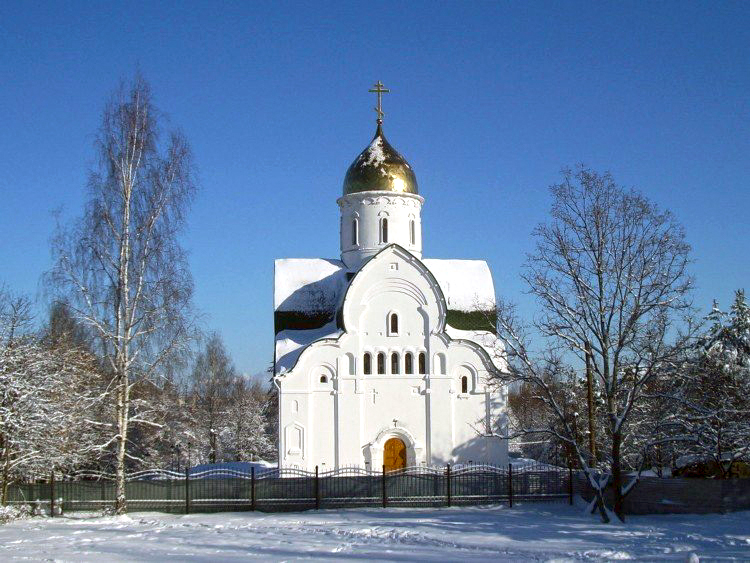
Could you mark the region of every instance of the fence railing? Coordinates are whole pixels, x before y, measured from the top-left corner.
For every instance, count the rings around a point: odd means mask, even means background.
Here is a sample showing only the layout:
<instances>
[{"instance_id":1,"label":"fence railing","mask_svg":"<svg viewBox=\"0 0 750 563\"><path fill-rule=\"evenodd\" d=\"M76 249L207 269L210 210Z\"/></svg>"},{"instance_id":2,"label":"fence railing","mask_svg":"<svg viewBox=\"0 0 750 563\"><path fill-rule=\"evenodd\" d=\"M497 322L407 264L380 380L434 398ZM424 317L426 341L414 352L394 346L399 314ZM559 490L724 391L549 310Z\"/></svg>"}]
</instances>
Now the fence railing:
<instances>
[{"instance_id":1,"label":"fence railing","mask_svg":"<svg viewBox=\"0 0 750 563\"><path fill-rule=\"evenodd\" d=\"M359 467L342 467L334 470L309 472L297 469L253 469L249 472L221 469L183 474L165 470L143 471L129 475L126 484L126 497L130 510L153 510L179 513L257 510L269 512L329 508L380 506L401 506L422 507L500 503L512 504L519 500L529 501L572 500L571 472L567 469L543 464L535 464L516 467L472 464L440 467L412 467L391 471L375 471ZM112 475L78 474L39 483L18 483L9 488L10 503L48 503L64 511L97 510L113 504L115 497L115 483Z\"/></svg>"}]
</instances>

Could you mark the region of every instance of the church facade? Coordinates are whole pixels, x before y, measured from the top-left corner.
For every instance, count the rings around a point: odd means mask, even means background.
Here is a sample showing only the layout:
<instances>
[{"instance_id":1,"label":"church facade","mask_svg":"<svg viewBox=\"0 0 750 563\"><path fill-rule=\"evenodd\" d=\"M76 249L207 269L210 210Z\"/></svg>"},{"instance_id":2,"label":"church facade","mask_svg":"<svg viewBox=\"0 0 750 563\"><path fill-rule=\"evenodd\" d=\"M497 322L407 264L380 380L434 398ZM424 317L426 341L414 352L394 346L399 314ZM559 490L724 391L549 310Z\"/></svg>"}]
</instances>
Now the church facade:
<instances>
[{"instance_id":1,"label":"church facade","mask_svg":"<svg viewBox=\"0 0 750 563\"><path fill-rule=\"evenodd\" d=\"M279 467L323 471L348 466L391 470L409 466L454 463L507 463L507 440L501 438L505 432L506 390L490 380L498 368L494 322L495 295L491 273L485 261L422 259L421 209L425 199L419 194L416 177L409 164L384 138L379 100L377 129L373 140L348 169L340 199L340 259L277 259L274 274L275 342L274 382L279 397Z\"/></svg>"}]
</instances>

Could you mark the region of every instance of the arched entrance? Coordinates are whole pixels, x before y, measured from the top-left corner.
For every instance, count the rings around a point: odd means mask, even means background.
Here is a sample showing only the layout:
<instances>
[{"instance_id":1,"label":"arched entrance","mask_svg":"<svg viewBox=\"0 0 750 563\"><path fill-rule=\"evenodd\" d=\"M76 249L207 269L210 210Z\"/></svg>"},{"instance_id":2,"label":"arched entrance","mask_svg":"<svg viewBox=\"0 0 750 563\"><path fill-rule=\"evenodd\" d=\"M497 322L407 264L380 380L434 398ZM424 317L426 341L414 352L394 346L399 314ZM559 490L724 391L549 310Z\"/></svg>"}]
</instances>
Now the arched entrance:
<instances>
[{"instance_id":1,"label":"arched entrance","mask_svg":"<svg viewBox=\"0 0 750 563\"><path fill-rule=\"evenodd\" d=\"M391 471L405 468L407 463L407 453L405 443L399 438L394 437L387 440L384 445L383 460L385 471Z\"/></svg>"}]
</instances>

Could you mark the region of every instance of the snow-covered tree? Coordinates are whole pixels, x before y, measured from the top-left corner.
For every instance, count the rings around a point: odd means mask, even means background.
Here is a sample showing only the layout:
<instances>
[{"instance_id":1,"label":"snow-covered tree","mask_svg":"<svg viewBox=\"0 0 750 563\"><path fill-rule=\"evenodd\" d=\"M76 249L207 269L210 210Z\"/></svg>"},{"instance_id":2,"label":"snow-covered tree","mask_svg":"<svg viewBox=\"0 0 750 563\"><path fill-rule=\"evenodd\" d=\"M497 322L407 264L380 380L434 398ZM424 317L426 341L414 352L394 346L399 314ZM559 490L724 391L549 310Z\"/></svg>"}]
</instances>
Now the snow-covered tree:
<instances>
[{"instance_id":1,"label":"snow-covered tree","mask_svg":"<svg viewBox=\"0 0 750 563\"><path fill-rule=\"evenodd\" d=\"M275 454L275 445L268 427L269 398L258 385L250 385L244 377L239 376L235 378L232 388L226 413L226 420L223 426L222 439L225 459L254 461L260 459L267 459Z\"/></svg>"},{"instance_id":2,"label":"snow-covered tree","mask_svg":"<svg viewBox=\"0 0 750 563\"><path fill-rule=\"evenodd\" d=\"M734 463L739 460L750 461L750 310L743 290L738 290L729 313L722 312L716 303L708 317L708 330L698 341L689 362L685 363L677 378L678 387L673 395L676 402L665 420L683 453L703 462L711 460L723 478L729 478Z\"/></svg>"},{"instance_id":3,"label":"snow-covered tree","mask_svg":"<svg viewBox=\"0 0 750 563\"><path fill-rule=\"evenodd\" d=\"M194 447L192 461L214 463L222 461L256 460L274 454L274 444L269 425L269 413L271 402L267 394L263 392L257 384L252 384L244 377L238 374L228 353L219 335L212 333L199 352L192 370L188 390L189 415L193 423L191 437Z\"/></svg>"},{"instance_id":4,"label":"snow-covered tree","mask_svg":"<svg viewBox=\"0 0 750 563\"><path fill-rule=\"evenodd\" d=\"M69 470L83 464L99 452L100 427L88 417L102 398L95 383L99 378L94 359L80 350L48 347L40 343L34 334L26 331L30 319L28 301L23 299L6 300L0 295L0 503L6 503L8 485L22 477L48 476L50 470Z\"/></svg>"},{"instance_id":5,"label":"snow-covered tree","mask_svg":"<svg viewBox=\"0 0 750 563\"><path fill-rule=\"evenodd\" d=\"M219 335L215 333L210 335L203 348L198 354L192 372L190 386L190 395L192 416L195 422L198 435L197 446L197 460L215 463L221 458L220 447L220 439L226 423L230 401L230 394L237 375L233 364Z\"/></svg>"}]
</instances>

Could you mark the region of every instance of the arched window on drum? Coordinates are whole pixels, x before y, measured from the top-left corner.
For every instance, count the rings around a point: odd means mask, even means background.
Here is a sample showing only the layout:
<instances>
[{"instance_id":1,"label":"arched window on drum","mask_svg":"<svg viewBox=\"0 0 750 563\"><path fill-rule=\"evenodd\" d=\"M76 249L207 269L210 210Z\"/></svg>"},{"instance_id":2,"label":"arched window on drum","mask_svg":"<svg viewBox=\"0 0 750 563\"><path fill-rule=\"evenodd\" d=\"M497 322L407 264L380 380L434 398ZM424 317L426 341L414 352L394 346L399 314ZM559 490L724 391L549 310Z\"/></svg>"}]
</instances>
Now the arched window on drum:
<instances>
[{"instance_id":1,"label":"arched window on drum","mask_svg":"<svg viewBox=\"0 0 750 563\"><path fill-rule=\"evenodd\" d=\"M351 245L356 247L359 243L358 228L358 218L353 218L351 225Z\"/></svg>"}]
</instances>

